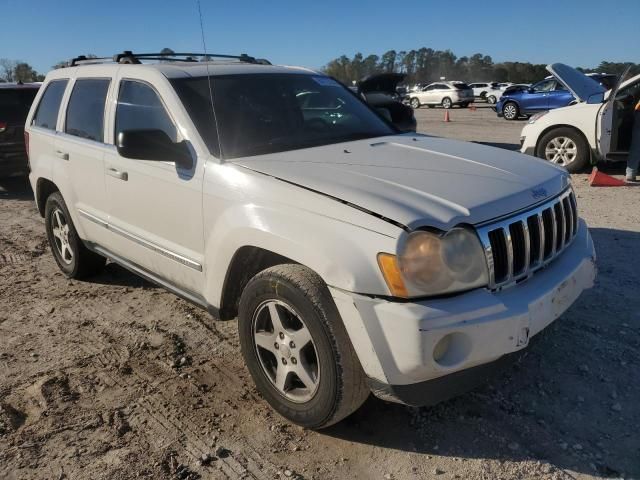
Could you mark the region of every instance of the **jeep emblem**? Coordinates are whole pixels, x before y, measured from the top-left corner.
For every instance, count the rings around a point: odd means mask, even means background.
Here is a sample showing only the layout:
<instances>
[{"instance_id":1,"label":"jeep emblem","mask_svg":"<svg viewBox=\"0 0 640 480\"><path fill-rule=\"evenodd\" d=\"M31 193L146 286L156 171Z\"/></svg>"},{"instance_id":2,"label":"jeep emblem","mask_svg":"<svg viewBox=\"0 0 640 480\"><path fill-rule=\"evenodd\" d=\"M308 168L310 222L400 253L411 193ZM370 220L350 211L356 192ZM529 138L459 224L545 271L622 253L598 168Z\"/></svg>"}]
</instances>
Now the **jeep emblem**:
<instances>
[{"instance_id":1,"label":"jeep emblem","mask_svg":"<svg viewBox=\"0 0 640 480\"><path fill-rule=\"evenodd\" d=\"M532 197L535 199L539 199L546 198L547 196L547 192L545 188L539 188L531 190Z\"/></svg>"}]
</instances>

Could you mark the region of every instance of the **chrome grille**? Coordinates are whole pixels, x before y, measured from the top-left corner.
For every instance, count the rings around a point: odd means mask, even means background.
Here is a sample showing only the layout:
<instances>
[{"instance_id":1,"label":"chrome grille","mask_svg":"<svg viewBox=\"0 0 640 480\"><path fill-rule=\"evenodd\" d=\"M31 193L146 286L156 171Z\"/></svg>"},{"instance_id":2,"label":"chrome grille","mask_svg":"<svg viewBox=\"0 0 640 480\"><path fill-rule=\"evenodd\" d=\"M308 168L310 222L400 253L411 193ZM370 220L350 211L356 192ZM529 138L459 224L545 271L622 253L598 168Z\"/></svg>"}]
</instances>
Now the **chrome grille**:
<instances>
[{"instance_id":1,"label":"chrome grille","mask_svg":"<svg viewBox=\"0 0 640 480\"><path fill-rule=\"evenodd\" d=\"M571 242L575 236L578 224L578 215L575 194L569 189L558 197L523 213L495 222L477 227L477 231L484 247L489 273L489 288L498 289L526 278L558 256Z\"/></svg>"}]
</instances>

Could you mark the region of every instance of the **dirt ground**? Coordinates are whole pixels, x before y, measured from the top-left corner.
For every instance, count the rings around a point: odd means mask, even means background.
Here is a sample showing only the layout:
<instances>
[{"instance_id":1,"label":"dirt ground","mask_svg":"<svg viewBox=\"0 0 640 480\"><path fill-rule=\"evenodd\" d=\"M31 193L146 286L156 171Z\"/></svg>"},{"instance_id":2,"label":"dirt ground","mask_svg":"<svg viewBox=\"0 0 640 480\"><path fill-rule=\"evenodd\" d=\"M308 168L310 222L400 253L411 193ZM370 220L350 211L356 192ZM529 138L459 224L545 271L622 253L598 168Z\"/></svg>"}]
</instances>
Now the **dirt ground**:
<instances>
[{"instance_id":1,"label":"dirt ground","mask_svg":"<svg viewBox=\"0 0 640 480\"><path fill-rule=\"evenodd\" d=\"M584 294L568 312L533 340L524 357L485 387L432 408L409 408L370 398L360 411L334 427L315 433L288 424L267 406L255 389L241 359L235 321L221 322L111 263L101 275L84 282L67 280L58 270L48 248L43 225L24 181L0 183L0 479L17 479L317 479L535 479L640 478L640 257L640 187L590 188L585 174L574 178L581 215L589 222L598 253L599 274L595 288ZM522 122L501 131L487 119L484 136L461 124L463 116L485 113L452 111L453 123L441 125L442 110L419 110L420 130L474 140L516 145Z\"/></svg>"}]
</instances>

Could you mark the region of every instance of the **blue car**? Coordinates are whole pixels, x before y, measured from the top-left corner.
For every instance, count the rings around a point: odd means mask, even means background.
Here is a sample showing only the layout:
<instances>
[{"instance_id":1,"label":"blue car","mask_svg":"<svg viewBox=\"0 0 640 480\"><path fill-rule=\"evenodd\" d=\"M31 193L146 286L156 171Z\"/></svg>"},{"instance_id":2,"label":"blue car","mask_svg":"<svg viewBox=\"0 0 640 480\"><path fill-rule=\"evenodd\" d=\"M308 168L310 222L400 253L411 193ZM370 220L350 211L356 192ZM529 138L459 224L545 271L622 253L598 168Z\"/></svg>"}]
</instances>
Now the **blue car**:
<instances>
[{"instance_id":1,"label":"blue car","mask_svg":"<svg viewBox=\"0 0 640 480\"><path fill-rule=\"evenodd\" d=\"M522 116L528 116L538 112L566 106L575 100L572 95L565 86L554 78L542 80L528 88L522 87L503 93L495 107L496 112L499 117L503 117L508 120L515 120Z\"/></svg>"},{"instance_id":2,"label":"blue car","mask_svg":"<svg viewBox=\"0 0 640 480\"><path fill-rule=\"evenodd\" d=\"M564 85L555 78L551 77L543 80L529 87L517 86L507 88L495 105L494 109L499 117L503 117L508 120L515 120L522 116L529 116L538 112L567 106L576 100ZM612 82L615 83L617 76L609 74L594 73L596 74L587 74L606 88L610 90Z\"/></svg>"}]
</instances>

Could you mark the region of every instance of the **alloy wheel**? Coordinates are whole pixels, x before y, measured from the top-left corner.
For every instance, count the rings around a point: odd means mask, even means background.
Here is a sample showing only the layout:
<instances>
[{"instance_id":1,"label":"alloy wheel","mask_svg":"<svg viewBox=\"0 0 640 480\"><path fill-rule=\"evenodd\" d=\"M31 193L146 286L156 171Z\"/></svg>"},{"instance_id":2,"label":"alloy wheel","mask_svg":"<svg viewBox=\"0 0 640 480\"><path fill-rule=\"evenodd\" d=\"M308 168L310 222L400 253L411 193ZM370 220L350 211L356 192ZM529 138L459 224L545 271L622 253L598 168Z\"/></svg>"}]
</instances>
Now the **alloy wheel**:
<instances>
[{"instance_id":1,"label":"alloy wheel","mask_svg":"<svg viewBox=\"0 0 640 480\"><path fill-rule=\"evenodd\" d=\"M449 98L445 98L442 102L442 106L446 109L452 108L451 107L452 103L450 99Z\"/></svg>"},{"instance_id":2,"label":"alloy wheel","mask_svg":"<svg viewBox=\"0 0 640 480\"><path fill-rule=\"evenodd\" d=\"M318 388L320 377L320 365L316 348L309 330L303 320L292 307L280 300L267 300L259 305L254 314L252 322L252 330L255 349L263 372L280 394L295 403L304 403L312 399Z\"/></svg>"},{"instance_id":3,"label":"alloy wheel","mask_svg":"<svg viewBox=\"0 0 640 480\"><path fill-rule=\"evenodd\" d=\"M62 209L56 208L51 215L51 227L54 239L55 246L58 252L59 256L65 264L69 265L73 262L74 254L69 241L69 225Z\"/></svg>"},{"instance_id":4,"label":"alloy wheel","mask_svg":"<svg viewBox=\"0 0 640 480\"><path fill-rule=\"evenodd\" d=\"M574 161L578 154L578 149L576 144L570 137L559 136L550 140L545 147L545 159L551 162L562 166L566 166Z\"/></svg>"},{"instance_id":5,"label":"alloy wheel","mask_svg":"<svg viewBox=\"0 0 640 480\"><path fill-rule=\"evenodd\" d=\"M508 104L504 107L503 114L506 119L512 120L516 118L517 114L517 107L512 104Z\"/></svg>"},{"instance_id":6,"label":"alloy wheel","mask_svg":"<svg viewBox=\"0 0 640 480\"><path fill-rule=\"evenodd\" d=\"M420 103L418 99L417 98L413 98L410 103L412 108L416 109L420 107Z\"/></svg>"}]
</instances>

